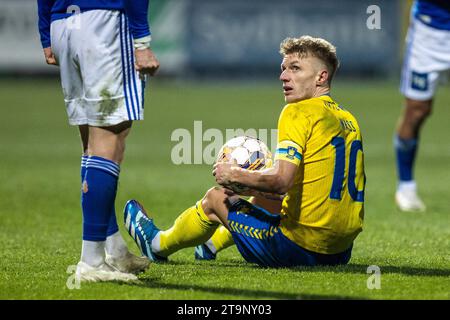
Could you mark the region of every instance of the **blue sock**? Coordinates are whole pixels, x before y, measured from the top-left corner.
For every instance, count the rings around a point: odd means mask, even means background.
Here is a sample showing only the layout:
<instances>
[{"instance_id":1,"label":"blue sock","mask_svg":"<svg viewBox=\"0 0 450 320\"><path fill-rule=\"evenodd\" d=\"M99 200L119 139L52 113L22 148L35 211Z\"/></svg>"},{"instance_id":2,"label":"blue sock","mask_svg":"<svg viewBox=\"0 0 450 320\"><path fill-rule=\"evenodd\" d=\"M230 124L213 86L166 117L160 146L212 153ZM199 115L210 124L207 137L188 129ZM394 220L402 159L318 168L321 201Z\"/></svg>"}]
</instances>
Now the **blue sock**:
<instances>
[{"instance_id":1,"label":"blue sock","mask_svg":"<svg viewBox=\"0 0 450 320\"><path fill-rule=\"evenodd\" d=\"M111 235L115 234L119 229L117 224L115 208L113 204L113 206L111 212L110 221L109 219L107 234L108 238ZM83 184L86 172L86 164L88 157L87 155L83 155L81 159L81 180Z\"/></svg>"},{"instance_id":2,"label":"blue sock","mask_svg":"<svg viewBox=\"0 0 450 320\"><path fill-rule=\"evenodd\" d=\"M397 164L397 168L398 176L400 181L413 181L413 167L416 154L418 139L401 139L397 134L394 138L394 144L396 152Z\"/></svg>"},{"instance_id":3,"label":"blue sock","mask_svg":"<svg viewBox=\"0 0 450 320\"><path fill-rule=\"evenodd\" d=\"M114 209L114 205L117 188L117 183L120 170L119 165L109 160L95 156L90 156L87 160L82 190L83 226L83 240L94 241L105 241L109 231L111 222L113 219L113 226L111 232L117 224L114 213L114 220L111 216Z\"/></svg>"},{"instance_id":4,"label":"blue sock","mask_svg":"<svg viewBox=\"0 0 450 320\"><path fill-rule=\"evenodd\" d=\"M108 222L107 237L108 237L114 234L119 231L119 230L116 218L116 214L114 204L113 205L111 212L109 223Z\"/></svg>"}]
</instances>

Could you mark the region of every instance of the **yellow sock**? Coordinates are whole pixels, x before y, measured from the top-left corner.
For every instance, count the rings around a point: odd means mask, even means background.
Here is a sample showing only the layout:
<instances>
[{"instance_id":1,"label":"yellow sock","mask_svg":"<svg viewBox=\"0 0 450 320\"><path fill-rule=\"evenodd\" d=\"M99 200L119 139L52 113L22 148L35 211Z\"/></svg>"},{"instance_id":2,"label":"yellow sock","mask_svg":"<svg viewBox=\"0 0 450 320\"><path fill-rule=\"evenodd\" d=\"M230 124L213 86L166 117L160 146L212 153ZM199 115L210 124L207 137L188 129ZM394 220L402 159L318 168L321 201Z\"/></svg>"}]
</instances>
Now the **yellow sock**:
<instances>
[{"instance_id":1,"label":"yellow sock","mask_svg":"<svg viewBox=\"0 0 450 320\"><path fill-rule=\"evenodd\" d=\"M175 221L173 226L169 229L160 233L160 251L157 252L158 255L167 256L183 248L196 246L204 243L213 235L216 229L219 224L216 222L210 221L204 212L200 201L196 202L196 206L191 207L184 211Z\"/></svg>"},{"instance_id":2,"label":"yellow sock","mask_svg":"<svg viewBox=\"0 0 450 320\"><path fill-rule=\"evenodd\" d=\"M234 244L234 242L231 233L222 225L218 227L213 235L210 239L213 245L216 250L216 253Z\"/></svg>"}]
</instances>

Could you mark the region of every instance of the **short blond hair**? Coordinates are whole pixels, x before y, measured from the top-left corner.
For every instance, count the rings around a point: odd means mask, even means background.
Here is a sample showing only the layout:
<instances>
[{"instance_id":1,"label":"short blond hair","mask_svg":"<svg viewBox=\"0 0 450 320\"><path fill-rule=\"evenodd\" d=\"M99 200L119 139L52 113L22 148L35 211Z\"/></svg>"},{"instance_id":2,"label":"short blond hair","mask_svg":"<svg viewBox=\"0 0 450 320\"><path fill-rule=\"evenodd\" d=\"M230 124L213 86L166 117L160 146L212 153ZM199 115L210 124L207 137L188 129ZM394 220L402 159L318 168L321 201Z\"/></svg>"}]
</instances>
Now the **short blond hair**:
<instances>
[{"instance_id":1,"label":"short blond hair","mask_svg":"<svg viewBox=\"0 0 450 320\"><path fill-rule=\"evenodd\" d=\"M327 68L329 73L328 84L331 84L331 81L336 71L339 66L339 61L336 54L336 49L334 45L327 41L321 38L315 38L307 35L296 38L287 38L282 41L280 45L280 53L284 56L295 53L299 55L300 58L307 57L310 55L317 58L323 62Z\"/></svg>"}]
</instances>

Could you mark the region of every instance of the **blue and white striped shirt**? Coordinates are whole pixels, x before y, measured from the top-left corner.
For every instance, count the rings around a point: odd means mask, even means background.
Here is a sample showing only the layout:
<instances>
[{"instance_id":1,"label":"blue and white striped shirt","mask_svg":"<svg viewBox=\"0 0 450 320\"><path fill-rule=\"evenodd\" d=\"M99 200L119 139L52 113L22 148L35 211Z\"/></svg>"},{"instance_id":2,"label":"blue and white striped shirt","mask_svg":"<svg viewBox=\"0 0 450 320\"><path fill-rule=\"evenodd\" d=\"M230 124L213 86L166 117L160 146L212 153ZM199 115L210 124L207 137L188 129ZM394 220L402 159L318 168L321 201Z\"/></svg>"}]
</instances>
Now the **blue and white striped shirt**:
<instances>
[{"instance_id":1,"label":"blue and white striped shirt","mask_svg":"<svg viewBox=\"0 0 450 320\"><path fill-rule=\"evenodd\" d=\"M39 29L41 41L43 48L49 47L51 45L50 40L50 25L52 21L69 17L72 13L68 12L68 8L74 5L79 7L81 12L98 9L109 10L118 10L122 11L127 15L131 32L134 38L136 39L148 36L151 34L147 18L148 12L149 0L38 0Z\"/></svg>"},{"instance_id":2,"label":"blue and white striped shirt","mask_svg":"<svg viewBox=\"0 0 450 320\"><path fill-rule=\"evenodd\" d=\"M417 0L412 8L413 14L414 17L419 20L423 23L431 27L442 30L450 30L450 0Z\"/></svg>"}]
</instances>

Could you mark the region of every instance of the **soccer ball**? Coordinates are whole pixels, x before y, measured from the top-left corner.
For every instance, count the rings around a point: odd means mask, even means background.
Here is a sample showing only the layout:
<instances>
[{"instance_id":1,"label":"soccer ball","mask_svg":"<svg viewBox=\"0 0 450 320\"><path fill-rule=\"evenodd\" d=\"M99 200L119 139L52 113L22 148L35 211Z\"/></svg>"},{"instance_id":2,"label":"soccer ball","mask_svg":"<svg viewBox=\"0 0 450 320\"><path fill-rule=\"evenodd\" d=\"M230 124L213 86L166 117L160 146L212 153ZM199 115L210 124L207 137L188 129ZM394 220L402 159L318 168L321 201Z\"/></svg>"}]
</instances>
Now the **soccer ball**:
<instances>
[{"instance_id":1,"label":"soccer ball","mask_svg":"<svg viewBox=\"0 0 450 320\"><path fill-rule=\"evenodd\" d=\"M223 145L218 154L216 162L235 163L242 168L248 170L262 170L266 168L270 168L272 165L272 155L265 143L258 139L248 136L239 136L231 139ZM239 184L234 184L229 187L234 191L238 193L248 190L247 188Z\"/></svg>"}]
</instances>

